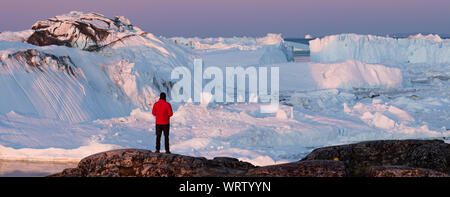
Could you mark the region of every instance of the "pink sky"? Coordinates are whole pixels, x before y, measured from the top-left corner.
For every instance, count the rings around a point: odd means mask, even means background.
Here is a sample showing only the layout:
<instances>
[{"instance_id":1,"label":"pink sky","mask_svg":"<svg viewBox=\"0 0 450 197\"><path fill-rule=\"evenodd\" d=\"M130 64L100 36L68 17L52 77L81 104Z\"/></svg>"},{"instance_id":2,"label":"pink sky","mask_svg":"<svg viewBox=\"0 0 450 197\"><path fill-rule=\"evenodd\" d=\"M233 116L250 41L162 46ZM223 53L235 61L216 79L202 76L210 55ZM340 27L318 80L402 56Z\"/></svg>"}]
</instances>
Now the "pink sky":
<instances>
[{"instance_id":1,"label":"pink sky","mask_svg":"<svg viewBox=\"0 0 450 197\"><path fill-rule=\"evenodd\" d=\"M47 18L74 10L88 12L92 11L101 13L109 17L117 15L123 15L130 19L133 24L149 32L166 36L244 36L261 36L269 32L276 33L282 33L284 37L300 37L306 34L321 35L352 32L357 33L387 34L392 33L419 32L450 33L450 0L271 0L161 0L88 0L69 1L53 0L2 0L0 11L0 31L29 29L35 21Z\"/></svg>"}]
</instances>

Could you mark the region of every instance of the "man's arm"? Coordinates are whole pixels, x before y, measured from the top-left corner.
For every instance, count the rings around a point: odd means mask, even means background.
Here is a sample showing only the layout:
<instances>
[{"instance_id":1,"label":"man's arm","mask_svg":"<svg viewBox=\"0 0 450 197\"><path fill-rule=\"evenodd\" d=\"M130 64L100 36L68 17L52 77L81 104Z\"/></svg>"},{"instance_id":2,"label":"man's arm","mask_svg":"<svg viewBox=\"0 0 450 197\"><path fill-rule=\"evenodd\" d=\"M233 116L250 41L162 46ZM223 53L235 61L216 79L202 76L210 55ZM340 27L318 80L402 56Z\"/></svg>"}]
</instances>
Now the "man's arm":
<instances>
[{"instance_id":1,"label":"man's arm","mask_svg":"<svg viewBox=\"0 0 450 197\"><path fill-rule=\"evenodd\" d=\"M169 117L172 117L173 113L172 108L170 102L169 104L168 113Z\"/></svg>"},{"instance_id":2,"label":"man's arm","mask_svg":"<svg viewBox=\"0 0 450 197\"><path fill-rule=\"evenodd\" d=\"M156 108L155 104L157 103L154 103L152 109L152 113L155 117L156 115Z\"/></svg>"}]
</instances>

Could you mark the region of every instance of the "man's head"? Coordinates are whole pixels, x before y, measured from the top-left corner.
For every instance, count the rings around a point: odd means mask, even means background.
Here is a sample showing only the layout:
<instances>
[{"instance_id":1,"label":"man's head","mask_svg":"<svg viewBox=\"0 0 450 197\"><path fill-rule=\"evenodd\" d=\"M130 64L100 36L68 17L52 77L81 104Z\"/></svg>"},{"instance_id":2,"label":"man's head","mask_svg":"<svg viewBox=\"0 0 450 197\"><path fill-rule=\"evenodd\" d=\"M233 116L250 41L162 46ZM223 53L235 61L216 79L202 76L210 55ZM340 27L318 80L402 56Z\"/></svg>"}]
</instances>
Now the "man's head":
<instances>
[{"instance_id":1,"label":"man's head","mask_svg":"<svg viewBox=\"0 0 450 197\"><path fill-rule=\"evenodd\" d=\"M165 100L166 100L166 94L163 92L161 92L160 95L160 99Z\"/></svg>"}]
</instances>

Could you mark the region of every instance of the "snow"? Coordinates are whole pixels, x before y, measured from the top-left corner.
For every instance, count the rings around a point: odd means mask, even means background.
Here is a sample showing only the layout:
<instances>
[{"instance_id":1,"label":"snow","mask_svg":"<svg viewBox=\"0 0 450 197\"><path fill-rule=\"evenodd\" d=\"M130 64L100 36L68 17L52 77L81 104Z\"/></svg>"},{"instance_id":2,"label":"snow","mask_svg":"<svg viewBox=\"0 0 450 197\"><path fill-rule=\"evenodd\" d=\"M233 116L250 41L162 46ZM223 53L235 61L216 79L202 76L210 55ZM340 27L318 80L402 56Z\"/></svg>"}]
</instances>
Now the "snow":
<instances>
[{"instance_id":1,"label":"snow","mask_svg":"<svg viewBox=\"0 0 450 197\"><path fill-rule=\"evenodd\" d=\"M359 141L380 139L436 138L450 135L448 131L432 131L427 124L423 124L414 117L421 114L411 114L403 109L389 103L388 99L377 99L368 104L369 99L358 101L351 97L344 97L341 104L334 104L324 112L317 111L308 107L310 103L296 104L292 107L283 105L277 114L259 114L259 104L245 104L219 105L207 107L190 103L182 105L174 104L175 114L171 121L171 150L176 153L210 158L220 156L230 156L251 162L256 165L270 165L299 159L307 154L314 147L318 147ZM0 124L2 128L7 128L3 134L17 133L9 138L2 134L2 141L2 159L21 160L39 160L60 161L66 159L71 162L97 152L119 147L125 147L154 149L154 119L150 112L135 109L128 116L82 123L72 123L36 118L28 118L13 114L8 115ZM331 91L329 95L336 96L342 93L338 91ZM307 94L310 99L315 100L314 94ZM5 148L12 146L11 142L15 143L13 148ZM321 97L325 94L321 93L317 95ZM36 142L40 142L41 146L37 146ZM330 100L325 98L324 103ZM32 149L22 149L27 147Z\"/></svg>"},{"instance_id":2,"label":"snow","mask_svg":"<svg viewBox=\"0 0 450 197\"><path fill-rule=\"evenodd\" d=\"M327 36L310 41L311 62L341 62L352 59L367 63L397 63L401 64L410 63L420 63L433 64L450 63L450 40L442 39L435 35L430 35L426 36L418 35L405 39L397 39L393 38L370 35L344 34Z\"/></svg>"}]
</instances>

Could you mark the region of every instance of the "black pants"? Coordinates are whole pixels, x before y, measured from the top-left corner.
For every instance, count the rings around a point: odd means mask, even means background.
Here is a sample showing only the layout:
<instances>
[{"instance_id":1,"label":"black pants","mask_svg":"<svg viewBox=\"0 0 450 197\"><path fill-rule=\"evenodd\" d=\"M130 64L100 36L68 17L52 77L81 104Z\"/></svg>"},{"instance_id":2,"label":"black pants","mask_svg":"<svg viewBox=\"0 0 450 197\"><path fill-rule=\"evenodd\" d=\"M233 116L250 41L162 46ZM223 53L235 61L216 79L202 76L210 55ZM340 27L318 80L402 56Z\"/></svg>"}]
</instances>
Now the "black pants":
<instances>
[{"instance_id":1,"label":"black pants","mask_svg":"<svg viewBox=\"0 0 450 197\"><path fill-rule=\"evenodd\" d=\"M170 124L162 125L156 124L156 150L159 151L160 149L160 144L161 136L162 132L164 132L165 144L165 150L166 152L170 152L169 145L169 134Z\"/></svg>"}]
</instances>

